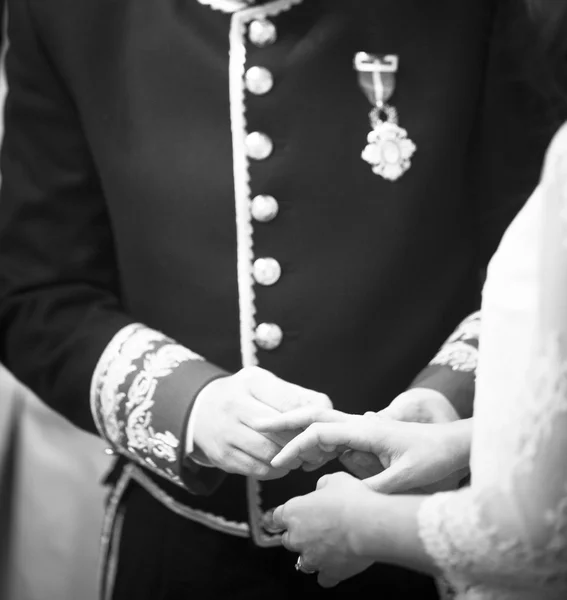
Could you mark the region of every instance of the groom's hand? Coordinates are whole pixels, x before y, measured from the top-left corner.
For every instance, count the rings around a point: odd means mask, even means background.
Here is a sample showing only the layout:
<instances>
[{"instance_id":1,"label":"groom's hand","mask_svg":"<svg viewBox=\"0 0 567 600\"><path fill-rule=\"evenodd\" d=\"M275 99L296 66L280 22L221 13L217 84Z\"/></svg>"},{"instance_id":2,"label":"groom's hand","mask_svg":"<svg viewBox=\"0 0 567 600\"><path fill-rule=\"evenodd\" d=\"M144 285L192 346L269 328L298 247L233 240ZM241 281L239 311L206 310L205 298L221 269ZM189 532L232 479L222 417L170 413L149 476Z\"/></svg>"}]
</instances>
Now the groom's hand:
<instances>
[{"instance_id":1,"label":"groom's hand","mask_svg":"<svg viewBox=\"0 0 567 600\"><path fill-rule=\"evenodd\" d=\"M438 391L426 388L413 388L402 393L393 400L388 407L374 414L379 417L408 422L429 423L445 423L452 422L460 418L456 410L446 397Z\"/></svg>"},{"instance_id":2,"label":"groom's hand","mask_svg":"<svg viewBox=\"0 0 567 600\"><path fill-rule=\"evenodd\" d=\"M255 425L256 421L270 418L287 411L303 407L331 409L333 404L326 395L289 383L258 367L243 369L234 375L212 381L198 394L199 408L194 418L194 443L199 452L203 454L211 465L225 471L265 480L283 477L292 469L301 466L316 468L327 460L324 453L316 449L306 453L287 469L276 469L269 465L271 461L287 443L297 435L300 431L289 431L277 433L261 433Z\"/></svg>"}]
</instances>

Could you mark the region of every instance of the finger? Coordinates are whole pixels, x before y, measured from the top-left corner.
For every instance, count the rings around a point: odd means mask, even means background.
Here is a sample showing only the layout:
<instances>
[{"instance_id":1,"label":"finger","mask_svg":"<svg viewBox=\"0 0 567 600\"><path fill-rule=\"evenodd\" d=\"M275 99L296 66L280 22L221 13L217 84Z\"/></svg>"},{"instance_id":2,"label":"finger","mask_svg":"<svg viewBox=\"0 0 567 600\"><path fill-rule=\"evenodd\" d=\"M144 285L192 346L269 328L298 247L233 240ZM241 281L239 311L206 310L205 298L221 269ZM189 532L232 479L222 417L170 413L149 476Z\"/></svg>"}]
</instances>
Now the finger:
<instances>
[{"instance_id":1,"label":"finger","mask_svg":"<svg viewBox=\"0 0 567 600\"><path fill-rule=\"evenodd\" d=\"M302 464L301 468L304 472L308 473L316 471L322 467L323 466L325 466L323 464L319 464L307 462L306 462Z\"/></svg>"},{"instance_id":2,"label":"finger","mask_svg":"<svg viewBox=\"0 0 567 600\"><path fill-rule=\"evenodd\" d=\"M268 433L262 432L259 434L271 441L279 450L283 449L286 445L300 433L300 430L295 432ZM303 456L288 464L286 468L292 470L300 468L304 463L305 458Z\"/></svg>"},{"instance_id":3,"label":"finger","mask_svg":"<svg viewBox=\"0 0 567 600\"><path fill-rule=\"evenodd\" d=\"M458 488L464 478L468 475L469 470L467 467L451 473L447 473L441 474L440 472L432 473L427 482L423 484L423 492L429 494L445 491L451 491Z\"/></svg>"},{"instance_id":4,"label":"finger","mask_svg":"<svg viewBox=\"0 0 567 600\"><path fill-rule=\"evenodd\" d=\"M274 526L279 529L287 529L287 522L284 516L285 505L281 505L272 511L272 522Z\"/></svg>"},{"instance_id":5,"label":"finger","mask_svg":"<svg viewBox=\"0 0 567 600\"><path fill-rule=\"evenodd\" d=\"M253 426L252 428L268 438L272 440L276 443L282 448L284 447L302 431L301 429L295 430L276 432L265 432Z\"/></svg>"},{"instance_id":6,"label":"finger","mask_svg":"<svg viewBox=\"0 0 567 600\"><path fill-rule=\"evenodd\" d=\"M365 450L369 448L369 444L365 439L367 437L363 428L356 427L349 423L317 423L310 426L302 433L295 438L283 449L274 458L271 463L275 468L282 468L311 448L317 447L321 444L324 446L334 445L335 446L351 446L356 443L358 449Z\"/></svg>"},{"instance_id":7,"label":"finger","mask_svg":"<svg viewBox=\"0 0 567 600\"><path fill-rule=\"evenodd\" d=\"M365 479L376 475L384 471L384 467L377 456L371 453L352 450L348 450L340 456L340 462L353 474L360 479Z\"/></svg>"},{"instance_id":8,"label":"finger","mask_svg":"<svg viewBox=\"0 0 567 600\"><path fill-rule=\"evenodd\" d=\"M333 444L320 444L320 447L323 452L330 454L336 454L337 450L337 446Z\"/></svg>"},{"instance_id":9,"label":"finger","mask_svg":"<svg viewBox=\"0 0 567 600\"><path fill-rule=\"evenodd\" d=\"M421 477L417 475L414 469L403 460L399 460L379 474L365 479L364 483L374 491L387 494L403 492L422 485Z\"/></svg>"},{"instance_id":10,"label":"finger","mask_svg":"<svg viewBox=\"0 0 567 600\"><path fill-rule=\"evenodd\" d=\"M302 406L312 406L317 407L323 410L333 410L333 404L329 396L323 393L317 392L304 388L302 388L300 403L297 407L298 408Z\"/></svg>"},{"instance_id":11,"label":"finger","mask_svg":"<svg viewBox=\"0 0 567 600\"><path fill-rule=\"evenodd\" d=\"M259 419L255 421L256 429L265 432L276 432L305 429L309 426L317 422L345 422L351 419L355 415L351 415L335 410L323 409L308 406L299 408L280 414L268 419Z\"/></svg>"},{"instance_id":12,"label":"finger","mask_svg":"<svg viewBox=\"0 0 567 600\"><path fill-rule=\"evenodd\" d=\"M313 403L317 398L317 406L321 405L318 397L323 395L286 381L265 370L259 369L254 372L254 376L250 377L248 381L248 389L252 396L261 402L281 412L283 412ZM308 402L306 398L311 398L313 402Z\"/></svg>"},{"instance_id":13,"label":"finger","mask_svg":"<svg viewBox=\"0 0 567 600\"><path fill-rule=\"evenodd\" d=\"M255 458L237 448L231 448L223 458L218 466L228 473L232 473L263 480L268 480L281 478L289 473L288 469L275 468L266 463Z\"/></svg>"},{"instance_id":14,"label":"finger","mask_svg":"<svg viewBox=\"0 0 567 600\"><path fill-rule=\"evenodd\" d=\"M280 446L264 435L242 424L242 425L234 428L230 433L228 440L229 444L256 459L270 466L272 460L281 450Z\"/></svg>"},{"instance_id":15,"label":"finger","mask_svg":"<svg viewBox=\"0 0 567 600\"><path fill-rule=\"evenodd\" d=\"M282 545L288 550L294 552L299 552L300 550L299 546L296 545L293 540L290 532L286 530L282 535L281 540Z\"/></svg>"},{"instance_id":16,"label":"finger","mask_svg":"<svg viewBox=\"0 0 567 600\"><path fill-rule=\"evenodd\" d=\"M240 410L238 415L239 421L252 429L268 437L282 448L298 434L303 429L275 431L273 432L265 431L258 426L265 422L271 422L279 417L282 413L267 405L259 401L250 395L242 399Z\"/></svg>"},{"instance_id":17,"label":"finger","mask_svg":"<svg viewBox=\"0 0 567 600\"><path fill-rule=\"evenodd\" d=\"M331 474L325 475L318 480L316 489L320 490L326 487L331 486L340 487L353 481L353 477L345 472L339 472Z\"/></svg>"},{"instance_id":18,"label":"finger","mask_svg":"<svg viewBox=\"0 0 567 600\"><path fill-rule=\"evenodd\" d=\"M245 454L267 465L271 470L275 469L283 472L279 473L271 472L261 477L265 478L268 474L270 479L281 477L291 470L298 469L303 465L303 461L299 458L290 461L283 467L274 467L270 464L272 459L281 451L281 446L273 441L265 435L257 432L243 425L232 432L229 440L231 447L240 450Z\"/></svg>"},{"instance_id":19,"label":"finger","mask_svg":"<svg viewBox=\"0 0 567 600\"><path fill-rule=\"evenodd\" d=\"M407 422L419 422L423 419L422 410L419 404L414 399L412 395L404 392L393 400L389 405L375 414L375 418Z\"/></svg>"},{"instance_id":20,"label":"finger","mask_svg":"<svg viewBox=\"0 0 567 600\"><path fill-rule=\"evenodd\" d=\"M285 527L276 525L273 517L274 509L268 510L263 514L261 521L262 521L262 527L271 534L282 534L286 529Z\"/></svg>"},{"instance_id":21,"label":"finger","mask_svg":"<svg viewBox=\"0 0 567 600\"><path fill-rule=\"evenodd\" d=\"M340 454L337 452L322 452L318 453L319 458L315 461L311 461L309 456L306 457L304 453L300 455L299 460L303 460L302 469L307 472L311 472L319 469L329 462L335 459Z\"/></svg>"},{"instance_id":22,"label":"finger","mask_svg":"<svg viewBox=\"0 0 567 600\"><path fill-rule=\"evenodd\" d=\"M273 432L264 432L253 426L251 428L272 441L281 448L285 447L288 443L298 435L302 430L291 431Z\"/></svg>"},{"instance_id":23,"label":"finger","mask_svg":"<svg viewBox=\"0 0 567 600\"><path fill-rule=\"evenodd\" d=\"M248 412L244 412L241 421L256 431L261 432L264 436L273 441L282 448L299 434L303 429L292 429L276 432L266 432L263 423L275 419L281 418L282 414L270 407L259 402L255 399L250 399ZM314 470L319 468L337 455L330 456L318 449L314 448L304 452L294 461L285 466L290 469L296 469L305 464L306 470ZM315 413L318 409L309 409L309 412ZM262 419L262 415L269 417Z\"/></svg>"},{"instance_id":24,"label":"finger","mask_svg":"<svg viewBox=\"0 0 567 600\"><path fill-rule=\"evenodd\" d=\"M259 432L255 426L256 418L272 418L280 413L256 400L251 397L247 397L241 400L241 409L238 416L240 423L264 438L272 442L277 448L274 455L295 437L302 430L274 433L269 433ZM302 466L303 461L299 459L286 465L288 469L297 469ZM242 446L245 442L243 440L232 440L235 446L239 447L246 452L250 449ZM257 459L264 460L263 456L254 455Z\"/></svg>"},{"instance_id":25,"label":"finger","mask_svg":"<svg viewBox=\"0 0 567 600\"><path fill-rule=\"evenodd\" d=\"M395 408L391 406L389 406L373 414L373 418L380 419L400 420L400 421L404 420L405 414L404 412Z\"/></svg>"},{"instance_id":26,"label":"finger","mask_svg":"<svg viewBox=\"0 0 567 600\"><path fill-rule=\"evenodd\" d=\"M317 581L320 586L324 588L332 588L337 586L341 581L334 576L325 571L320 571L317 576Z\"/></svg>"}]
</instances>

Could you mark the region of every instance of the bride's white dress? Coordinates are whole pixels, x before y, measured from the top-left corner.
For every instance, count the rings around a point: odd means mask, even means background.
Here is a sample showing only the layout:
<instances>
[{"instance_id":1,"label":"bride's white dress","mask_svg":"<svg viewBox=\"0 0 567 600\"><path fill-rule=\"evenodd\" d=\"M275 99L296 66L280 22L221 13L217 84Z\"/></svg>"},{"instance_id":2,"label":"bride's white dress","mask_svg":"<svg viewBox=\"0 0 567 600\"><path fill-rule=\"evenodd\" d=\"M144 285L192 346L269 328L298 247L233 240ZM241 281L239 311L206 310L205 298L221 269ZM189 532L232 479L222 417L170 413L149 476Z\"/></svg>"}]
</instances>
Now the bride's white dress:
<instances>
[{"instance_id":1,"label":"bride's white dress","mask_svg":"<svg viewBox=\"0 0 567 600\"><path fill-rule=\"evenodd\" d=\"M490 265L484 291L471 467L471 486L459 491L433 495L424 501L419 517L420 534L427 550L456 590L458 599L567 600L567 126L563 126L551 145L539 187L507 231Z\"/></svg>"}]
</instances>

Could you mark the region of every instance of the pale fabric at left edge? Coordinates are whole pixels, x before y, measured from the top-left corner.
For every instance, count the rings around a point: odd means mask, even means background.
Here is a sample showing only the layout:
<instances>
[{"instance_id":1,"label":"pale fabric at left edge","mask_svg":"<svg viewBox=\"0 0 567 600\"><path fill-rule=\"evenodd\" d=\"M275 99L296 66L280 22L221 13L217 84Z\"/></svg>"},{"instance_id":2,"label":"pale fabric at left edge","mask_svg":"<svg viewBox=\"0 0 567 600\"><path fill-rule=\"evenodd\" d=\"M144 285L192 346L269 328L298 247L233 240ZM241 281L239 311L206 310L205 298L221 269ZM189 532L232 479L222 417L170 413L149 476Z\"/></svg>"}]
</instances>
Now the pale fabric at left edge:
<instances>
[{"instance_id":1,"label":"pale fabric at left edge","mask_svg":"<svg viewBox=\"0 0 567 600\"><path fill-rule=\"evenodd\" d=\"M0 364L0 599L8 600L96 600L98 593L97 586L99 545L105 491L100 482L109 465L109 459L104 453L105 446L102 441L77 429L45 406L31 392L21 385ZM0 83L0 107L5 97L4 66ZM0 120L0 139L3 128Z\"/></svg>"},{"instance_id":2,"label":"pale fabric at left edge","mask_svg":"<svg viewBox=\"0 0 567 600\"><path fill-rule=\"evenodd\" d=\"M102 441L79 430L49 409L0 366L0 599L5 600L91 600L97 599L98 557L105 491L100 482L109 464Z\"/></svg>"}]
</instances>

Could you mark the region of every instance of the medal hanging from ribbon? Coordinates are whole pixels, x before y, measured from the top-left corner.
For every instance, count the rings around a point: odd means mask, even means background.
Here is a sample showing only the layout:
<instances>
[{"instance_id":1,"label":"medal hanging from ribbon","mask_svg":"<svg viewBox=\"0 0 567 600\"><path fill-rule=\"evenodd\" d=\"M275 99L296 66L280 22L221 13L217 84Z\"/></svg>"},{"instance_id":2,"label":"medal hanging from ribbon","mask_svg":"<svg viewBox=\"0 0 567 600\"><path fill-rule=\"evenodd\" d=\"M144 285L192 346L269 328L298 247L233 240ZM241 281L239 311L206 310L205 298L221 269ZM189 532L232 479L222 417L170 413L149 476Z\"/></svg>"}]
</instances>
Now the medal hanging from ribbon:
<instances>
[{"instance_id":1,"label":"medal hanging from ribbon","mask_svg":"<svg viewBox=\"0 0 567 600\"><path fill-rule=\"evenodd\" d=\"M398 114L396 108L388 103L395 89L399 60L396 55L376 55L360 52L355 55L354 66L358 74L359 84L373 107L369 114L372 130L367 137L368 143L362 153L362 158L371 165L373 172L387 180L394 181L400 178L411 166L411 158L416 150L416 145L408 136L407 131L398 125Z\"/></svg>"}]
</instances>

